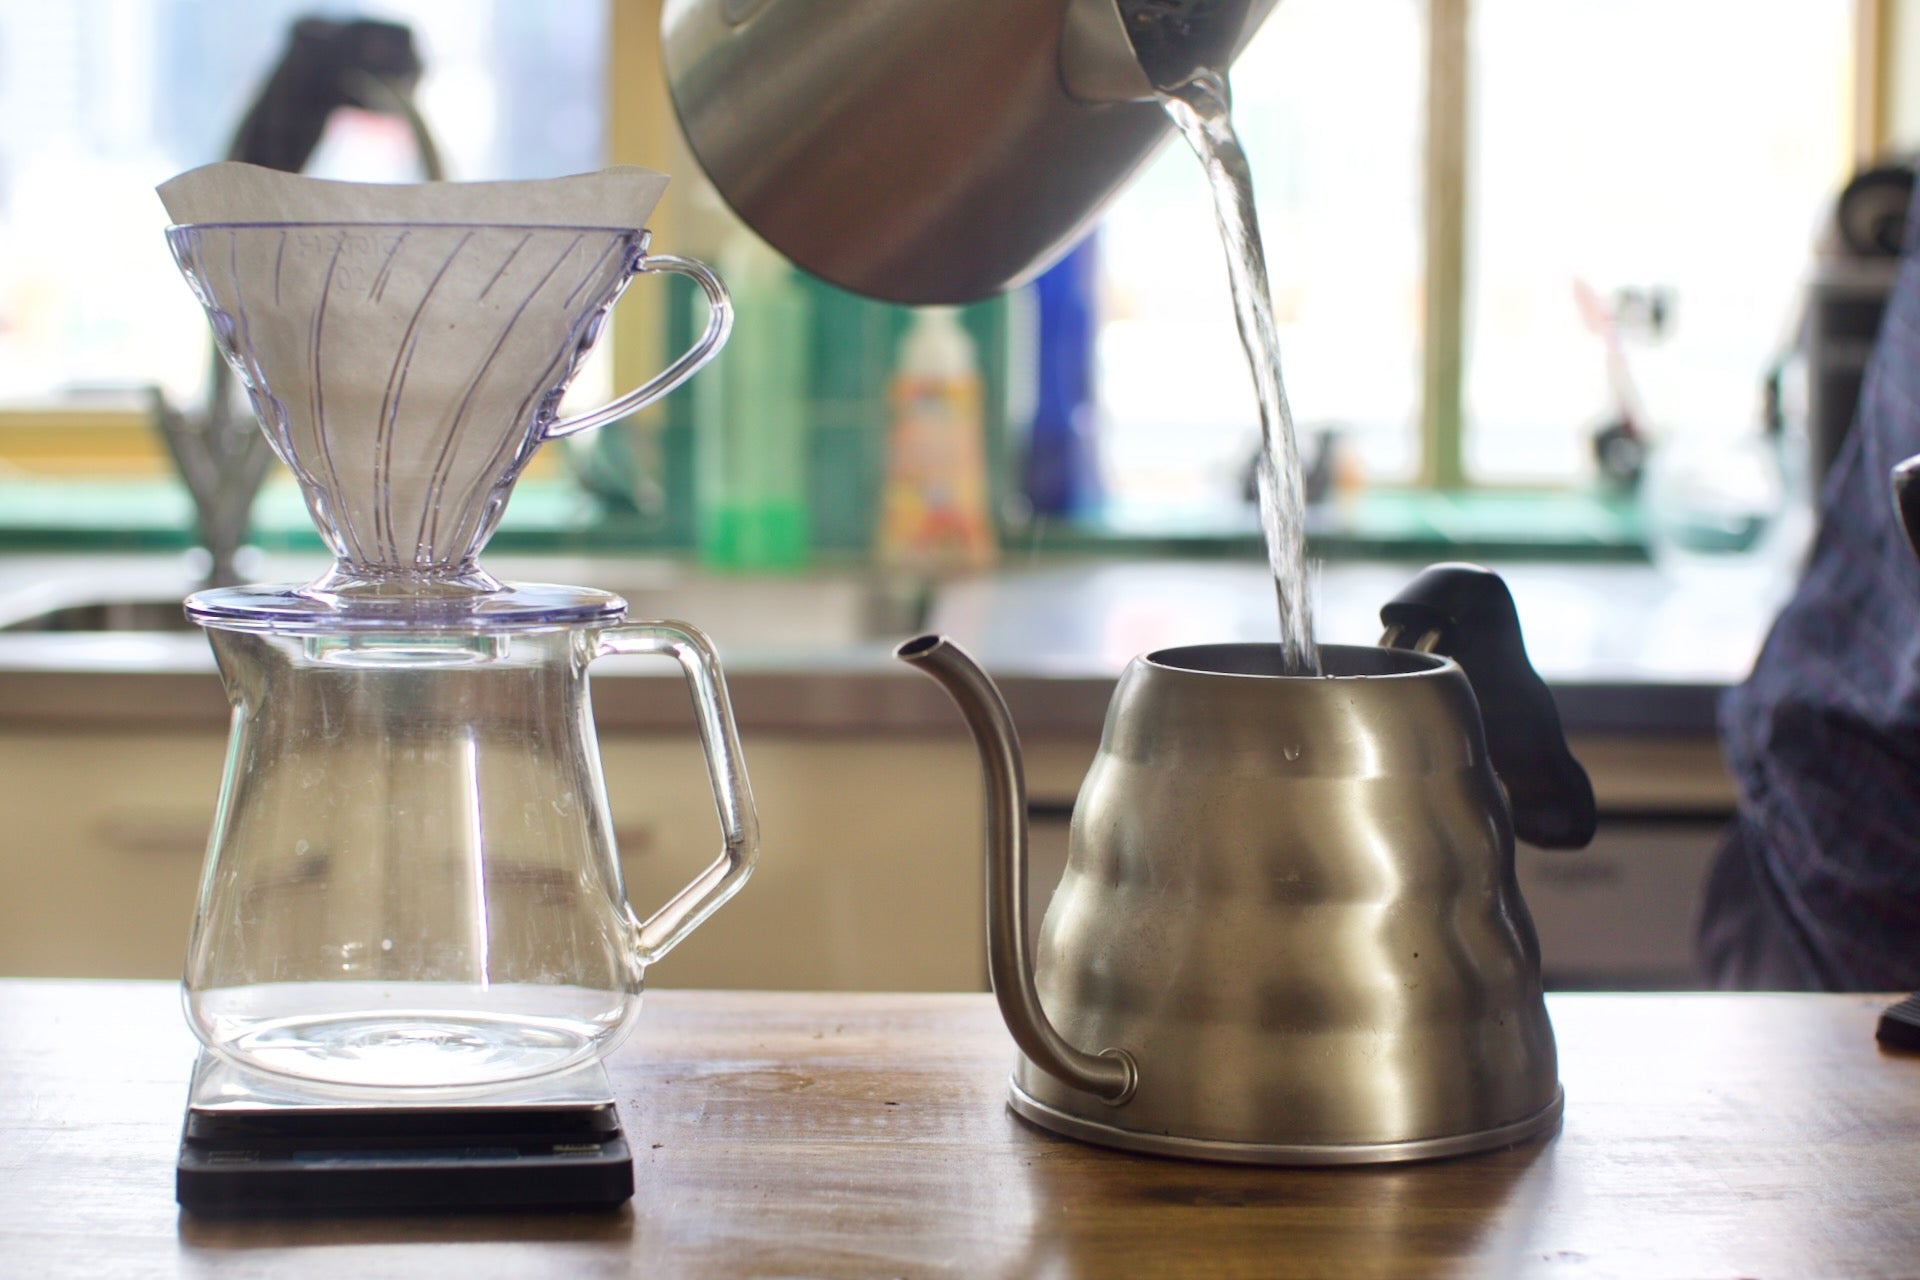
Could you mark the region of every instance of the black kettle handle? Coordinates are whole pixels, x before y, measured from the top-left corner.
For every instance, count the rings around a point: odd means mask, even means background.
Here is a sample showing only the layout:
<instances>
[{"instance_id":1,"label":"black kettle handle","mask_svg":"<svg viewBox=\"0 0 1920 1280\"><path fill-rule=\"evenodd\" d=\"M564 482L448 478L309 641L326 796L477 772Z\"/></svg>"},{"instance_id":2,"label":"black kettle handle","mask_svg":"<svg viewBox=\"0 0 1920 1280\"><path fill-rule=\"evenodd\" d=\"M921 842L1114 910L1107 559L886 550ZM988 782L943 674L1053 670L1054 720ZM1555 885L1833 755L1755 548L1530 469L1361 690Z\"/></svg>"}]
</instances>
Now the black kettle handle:
<instances>
[{"instance_id":1,"label":"black kettle handle","mask_svg":"<svg viewBox=\"0 0 1920 1280\"><path fill-rule=\"evenodd\" d=\"M1516 836L1529 843L1550 848L1581 848L1592 840L1598 818L1589 776L1568 749L1553 696L1528 661L1515 605L1503 580L1491 570L1454 562L1427 567L1380 610L1386 647L1438 653L1451 658L1463 669L1480 706L1491 763L1509 793Z\"/></svg>"}]
</instances>

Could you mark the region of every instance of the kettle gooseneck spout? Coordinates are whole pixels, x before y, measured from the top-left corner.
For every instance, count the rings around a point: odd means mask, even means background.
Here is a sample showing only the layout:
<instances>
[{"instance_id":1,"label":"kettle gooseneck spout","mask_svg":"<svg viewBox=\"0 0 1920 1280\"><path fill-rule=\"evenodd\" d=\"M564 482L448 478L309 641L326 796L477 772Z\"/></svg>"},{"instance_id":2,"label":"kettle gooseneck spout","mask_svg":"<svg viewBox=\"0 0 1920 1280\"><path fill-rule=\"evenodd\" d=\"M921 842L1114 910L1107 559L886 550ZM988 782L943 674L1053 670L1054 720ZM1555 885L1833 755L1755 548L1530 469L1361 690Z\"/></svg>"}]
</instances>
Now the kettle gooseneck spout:
<instances>
[{"instance_id":1,"label":"kettle gooseneck spout","mask_svg":"<svg viewBox=\"0 0 1920 1280\"><path fill-rule=\"evenodd\" d=\"M1134 1058L1118 1047L1090 1054L1067 1043L1049 1021L1038 999L1028 939L1026 886L1028 857L1024 768L1012 719L997 688L967 653L943 635L924 635L900 644L894 656L920 669L942 686L960 709L980 753L986 799L989 975L1003 1018L1019 1048L1033 1064L1067 1084L1118 1106L1131 1098L1138 1082Z\"/></svg>"}]
</instances>

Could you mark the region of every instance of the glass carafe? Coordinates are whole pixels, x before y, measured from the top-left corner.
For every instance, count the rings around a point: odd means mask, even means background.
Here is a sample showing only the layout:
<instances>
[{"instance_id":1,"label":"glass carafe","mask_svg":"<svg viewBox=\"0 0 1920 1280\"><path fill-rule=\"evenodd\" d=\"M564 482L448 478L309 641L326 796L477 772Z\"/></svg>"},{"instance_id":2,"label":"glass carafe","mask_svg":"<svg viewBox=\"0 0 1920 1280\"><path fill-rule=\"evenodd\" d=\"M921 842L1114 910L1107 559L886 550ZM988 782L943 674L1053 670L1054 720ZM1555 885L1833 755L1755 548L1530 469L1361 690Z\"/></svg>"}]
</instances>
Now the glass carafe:
<instances>
[{"instance_id":1,"label":"glass carafe","mask_svg":"<svg viewBox=\"0 0 1920 1280\"><path fill-rule=\"evenodd\" d=\"M234 710L230 751L186 969L186 1003L194 1032L211 1048L242 1065L327 1085L413 1090L487 1086L566 1069L601 1056L620 1041L637 1011L644 970L737 889L748 873L755 841L753 810L726 695L711 648L695 630L668 622L610 626L589 617L518 629L280 631L241 628L202 613ZM628 907L617 860L588 696L587 664L610 653L657 653L678 658L690 685L724 837L720 856L683 892L642 922ZM598 604L617 623L619 599L582 591L581 614Z\"/></svg>"}]
</instances>

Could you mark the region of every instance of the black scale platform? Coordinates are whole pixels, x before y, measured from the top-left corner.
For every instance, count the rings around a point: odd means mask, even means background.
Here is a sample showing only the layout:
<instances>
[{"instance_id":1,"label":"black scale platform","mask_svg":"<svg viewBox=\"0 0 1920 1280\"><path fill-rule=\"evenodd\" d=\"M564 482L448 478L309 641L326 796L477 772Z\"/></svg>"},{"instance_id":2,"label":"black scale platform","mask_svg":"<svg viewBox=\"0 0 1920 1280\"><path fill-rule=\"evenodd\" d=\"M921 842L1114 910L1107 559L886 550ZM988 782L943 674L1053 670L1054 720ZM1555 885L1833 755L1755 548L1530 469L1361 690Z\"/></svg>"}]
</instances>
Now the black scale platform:
<instances>
[{"instance_id":1,"label":"black scale platform","mask_svg":"<svg viewBox=\"0 0 1920 1280\"><path fill-rule=\"evenodd\" d=\"M190 1213L211 1217L384 1213L615 1209L633 1196L632 1159L603 1070L594 1064L548 1082L419 1105L397 1106L306 1092L287 1083L248 1073L203 1055L195 1074L177 1165L176 1199Z\"/></svg>"}]
</instances>

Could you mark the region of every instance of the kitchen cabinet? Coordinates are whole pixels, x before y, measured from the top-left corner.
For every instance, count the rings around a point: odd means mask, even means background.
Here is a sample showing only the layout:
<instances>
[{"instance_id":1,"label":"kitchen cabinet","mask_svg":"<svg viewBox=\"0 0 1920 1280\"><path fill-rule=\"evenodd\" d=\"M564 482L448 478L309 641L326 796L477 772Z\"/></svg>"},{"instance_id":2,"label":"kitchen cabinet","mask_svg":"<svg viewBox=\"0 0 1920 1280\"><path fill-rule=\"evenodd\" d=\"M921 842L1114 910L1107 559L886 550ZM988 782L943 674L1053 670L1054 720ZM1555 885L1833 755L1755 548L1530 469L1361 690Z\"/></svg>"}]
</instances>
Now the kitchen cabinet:
<instances>
[{"instance_id":1,"label":"kitchen cabinet","mask_svg":"<svg viewBox=\"0 0 1920 1280\"><path fill-rule=\"evenodd\" d=\"M822 739L745 735L742 741L762 826L762 857L746 887L649 973L653 985L803 990L980 989L985 981L981 856L982 823L972 751L961 740ZM690 733L680 740L620 735L602 740L602 755L629 898L642 915L664 901L718 853L719 831L697 743Z\"/></svg>"},{"instance_id":2,"label":"kitchen cabinet","mask_svg":"<svg viewBox=\"0 0 1920 1280\"><path fill-rule=\"evenodd\" d=\"M224 734L206 730L90 729L0 732L0 973L10 976L173 977L181 972L198 879L224 758Z\"/></svg>"},{"instance_id":3,"label":"kitchen cabinet","mask_svg":"<svg viewBox=\"0 0 1920 1280\"><path fill-rule=\"evenodd\" d=\"M982 800L976 755L956 723L947 735L742 733L762 828L762 859L746 888L649 973L650 986L868 990L971 990L985 988ZM0 975L171 978L180 969L225 749L224 733L212 728L0 732ZM1519 850L1521 885L1539 931L1550 986L1664 988L1691 984L1691 930L1700 884L1732 794L1711 738L1577 740L1574 747L1593 773L1604 817L1600 837L1584 852ZM664 901L719 851L718 825L694 734L610 731L600 741L610 804L630 900L642 915ZM1029 904L1035 932L1065 864L1069 810L1095 746L1087 737L1037 734L1024 741L1033 816Z\"/></svg>"},{"instance_id":4,"label":"kitchen cabinet","mask_svg":"<svg viewBox=\"0 0 1920 1280\"><path fill-rule=\"evenodd\" d=\"M1693 955L1693 934L1704 882L1727 818L1717 814L1606 819L1589 848L1577 851L1545 850L1523 846L1517 851L1519 881L1542 946L1543 975L1548 987L1562 989L1669 989L1699 986Z\"/></svg>"},{"instance_id":5,"label":"kitchen cabinet","mask_svg":"<svg viewBox=\"0 0 1920 1280\"><path fill-rule=\"evenodd\" d=\"M867 615L871 592L857 579L681 579L660 566L573 561L517 565L528 580L621 582L639 614L700 617L720 640L763 827L763 856L752 882L648 975L651 986L928 990L984 987L983 820L978 766L958 713L935 684L893 662ZM8 634L0 627L0 975L170 977L179 972L225 749L226 707L204 641L195 634ZM1553 986L1687 986L1699 884L1733 797L1712 732L1712 703L1757 641L1757 603L1736 625L1665 583L1643 566L1526 566L1509 575L1524 614L1555 620L1529 636L1599 794L1603 828L1593 848L1575 853L1519 850L1519 872ZM1035 928L1064 866L1068 813L1095 748L1114 678L1131 653L1200 636L1262 635L1271 623L1261 565L1170 561L1051 565L950 584L928 626L956 636L994 673L1020 727L1034 812L1030 897ZM613 656L594 664L593 690L607 787L631 899L642 913L661 903L718 851L718 831L684 689L669 663ZM152 562L0 558L0 621L122 582L174 599ZM1349 641L1377 632L1377 604L1405 581L1404 566L1330 565L1323 579L1324 630Z\"/></svg>"},{"instance_id":6,"label":"kitchen cabinet","mask_svg":"<svg viewBox=\"0 0 1920 1280\"><path fill-rule=\"evenodd\" d=\"M962 737L872 738L748 733L742 737L763 831L762 859L747 887L650 973L649 985L786 989L982 989L985 984L981 805L975 753ZM225 751L224 735L212 729L0 733L0 976L173 977L181 966ZM720 835L696 737L686 734L607 733L600 745L629 898L643 915L664 901L718 853ZM1043 777L1054 754L1041 747L1034 760Z\"/></svg>"}]
</instances>

